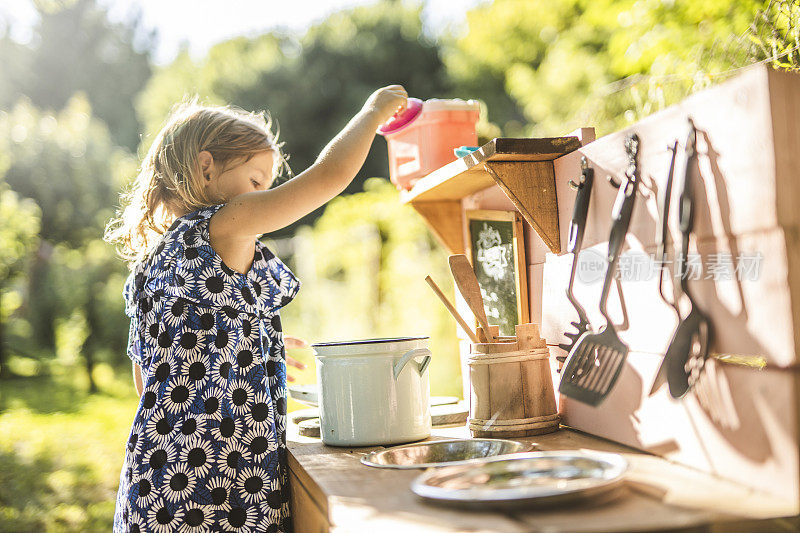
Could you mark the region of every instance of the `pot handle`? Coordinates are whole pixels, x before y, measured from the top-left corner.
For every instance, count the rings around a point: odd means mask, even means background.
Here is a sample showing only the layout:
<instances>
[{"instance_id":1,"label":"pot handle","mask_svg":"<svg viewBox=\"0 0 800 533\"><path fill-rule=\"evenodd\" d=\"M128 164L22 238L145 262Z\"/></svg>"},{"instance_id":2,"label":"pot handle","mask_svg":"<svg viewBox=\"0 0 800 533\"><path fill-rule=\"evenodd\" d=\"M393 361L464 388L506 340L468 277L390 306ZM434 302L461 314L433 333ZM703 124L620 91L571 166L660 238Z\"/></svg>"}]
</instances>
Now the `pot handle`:
<instances>
[{"instance_id":1,"label":"pot handle","mask_svg":"<svg viewBox=\"0 0 800 533\"><path fill-rule=\"evenodd\" d=\"M400 373L408 362L412 359L419 356L424 355L426 359L418 366L418 371L421 375L424 372L431 360L431 351L425 348L421 348L417 349L413 349L405 353L393 367L394 371L393 373L396 381Z\"/></svg>"}]
</instances>

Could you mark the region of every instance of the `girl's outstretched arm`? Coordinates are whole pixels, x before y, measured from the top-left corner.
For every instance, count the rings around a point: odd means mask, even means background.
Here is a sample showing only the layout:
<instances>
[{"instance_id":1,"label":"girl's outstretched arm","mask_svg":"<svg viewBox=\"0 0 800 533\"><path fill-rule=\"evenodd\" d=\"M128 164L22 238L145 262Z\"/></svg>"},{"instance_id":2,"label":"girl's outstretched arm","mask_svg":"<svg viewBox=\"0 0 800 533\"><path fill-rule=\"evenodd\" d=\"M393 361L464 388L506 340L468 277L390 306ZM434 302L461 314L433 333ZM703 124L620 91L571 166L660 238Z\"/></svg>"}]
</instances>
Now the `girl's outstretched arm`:
<instances>
[{"instance_id":1,"label":"girl's outstretched arm","mask_svg":"<svg viewBox=\"0 0 800 533\"><path fill-rule=\"evenodd\" d=\"M290 224L323 205L342 192L357 174L365 160L378 127L406 105L407 93L401 85L392 85L375 91L368 99L362 108L323 150L314 164L291 180L273 189L242 194L233 198L213 216L210 231L212 246L217 242L239 240L243 243L252 244L253 237L274 231Z\"/></svg>"}]
</instances>

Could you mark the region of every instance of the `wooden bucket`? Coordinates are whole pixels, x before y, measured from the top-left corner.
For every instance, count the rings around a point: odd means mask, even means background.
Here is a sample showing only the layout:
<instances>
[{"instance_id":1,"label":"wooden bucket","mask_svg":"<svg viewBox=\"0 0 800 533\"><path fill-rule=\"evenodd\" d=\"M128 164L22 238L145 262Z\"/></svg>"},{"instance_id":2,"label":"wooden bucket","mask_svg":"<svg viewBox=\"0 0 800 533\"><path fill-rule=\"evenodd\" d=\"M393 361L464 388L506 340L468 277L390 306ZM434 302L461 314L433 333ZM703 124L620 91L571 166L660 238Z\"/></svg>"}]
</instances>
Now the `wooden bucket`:
<instances>
[{"instance_id":1,"label":"wooden bucket","mask_svg":"<svg viewBox=\"0 0 800 533\"><path fill-rule=\"evenodd\" d=\"M552 432L558 429L559 421L552 378L550 373L549 352L544 340L540 338L538 324L522 324L516 326L517 337L501 337L498 342L484 342L471 345L468 361L470 372L470 410L469 427L473 437L522 437Z\"/></svg>"}]
</instances>

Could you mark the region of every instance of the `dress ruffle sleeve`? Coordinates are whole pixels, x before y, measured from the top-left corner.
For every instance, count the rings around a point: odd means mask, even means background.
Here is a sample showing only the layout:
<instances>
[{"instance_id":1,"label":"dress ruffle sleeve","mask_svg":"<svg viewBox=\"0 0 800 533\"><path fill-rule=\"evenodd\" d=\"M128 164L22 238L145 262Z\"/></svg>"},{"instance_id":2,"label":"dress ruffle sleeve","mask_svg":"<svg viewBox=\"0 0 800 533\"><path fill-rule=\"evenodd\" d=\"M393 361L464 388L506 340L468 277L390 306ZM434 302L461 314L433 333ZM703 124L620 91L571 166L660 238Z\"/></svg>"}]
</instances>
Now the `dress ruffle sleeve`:
<instances>
[{"instance_id":1,"label":"dress ruffle sleeve","mask_svg":"<svg viewBox=\"0 0 800 533\"><path fill-rule=\"evenodd\" d=\"M226 265L210 244L209 225L210 217L223 206L217 205L188 214L176 220L156 247L134 271L126 284L126 314L134 317L137 303L144 297L182 298L202 307L243 312L256 316L271 314L291 301L299 290L300 282L285 264L280 261L261 241L256 240L253 265L246 274L235 271Z\"/></svg>"}]
</instances>

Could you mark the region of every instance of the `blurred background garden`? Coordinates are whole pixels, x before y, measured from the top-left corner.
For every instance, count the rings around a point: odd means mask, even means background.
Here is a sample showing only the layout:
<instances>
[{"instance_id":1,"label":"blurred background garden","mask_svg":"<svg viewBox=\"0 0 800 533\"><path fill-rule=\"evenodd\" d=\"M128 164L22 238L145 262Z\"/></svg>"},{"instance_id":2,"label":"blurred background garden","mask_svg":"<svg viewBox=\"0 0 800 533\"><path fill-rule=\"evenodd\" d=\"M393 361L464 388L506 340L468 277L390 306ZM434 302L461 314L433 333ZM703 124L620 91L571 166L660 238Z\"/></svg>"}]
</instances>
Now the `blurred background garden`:
<instances>
[{"instance_id":1,"label":"blurred background garden","mask_svg":"<svg viewBox=\"0 0 800 533\"><path fill-rule=\"evenodd\" d=\"M233 104L249 110L269 110L276 122L293 172L301 173L378 86L401 82L416 98L473 98L482 101L481 141L498 136L558 136L583 126L595 126L598 136L615 131L761 60L777 68L799 68L800 4L797 0L562 0L294 1L293 12L307 11L301 22L280 24L283 2L262 1L0 0L0 531L110 531L124 444L138 403L125 350L128 328L120 294L128 269L102 237L104 226L117 210L119 194L133 179L140 159L173 104L196 93L207 104ZM378 138L363 169L344 195L292 226L264 239L304 282L299 297L283 311L285 332L311 341L423 334L432 337L432 394L460 396L461 386L455 325L423 281L428 273L452 294L445 253L412 209L403 205L387 177L386 143ZM297 374L298 383L314 383L313 353L299 348L290 354L309 365ZM183 37L172 49L164 45L194 32L207 37L204 45Z\"/></svg>"}]
</instances>

